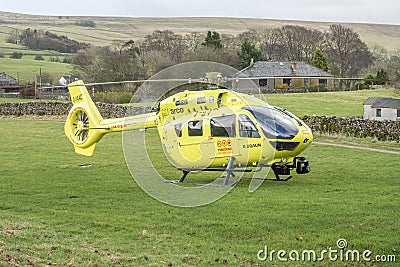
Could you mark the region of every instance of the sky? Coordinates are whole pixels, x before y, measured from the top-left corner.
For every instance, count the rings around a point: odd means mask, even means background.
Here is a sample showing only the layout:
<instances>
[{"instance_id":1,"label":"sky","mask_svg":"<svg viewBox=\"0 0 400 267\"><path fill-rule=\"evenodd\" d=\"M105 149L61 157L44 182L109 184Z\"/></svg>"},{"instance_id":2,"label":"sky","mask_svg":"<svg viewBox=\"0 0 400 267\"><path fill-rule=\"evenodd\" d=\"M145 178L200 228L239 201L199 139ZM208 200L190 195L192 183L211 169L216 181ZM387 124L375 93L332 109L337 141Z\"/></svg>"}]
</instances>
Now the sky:
<instances>
[{"instance_id":1,"label":"sky","mask_svg":"<svg viewBox=\"0 0 400 267\"><path fill-rule=\"evenodd\" d=\"M97 0L43 0L39 1L25 0L0 0L0 11L42 15L59 15L109 16L142 17L234 17L251 18L297 20L339 22L373 23L386 24L400 24L400 0L278 0L273 1L267 0L201 0L195 1L185 0L109 0L105 1Z\"/></svg>"}]
</instances>

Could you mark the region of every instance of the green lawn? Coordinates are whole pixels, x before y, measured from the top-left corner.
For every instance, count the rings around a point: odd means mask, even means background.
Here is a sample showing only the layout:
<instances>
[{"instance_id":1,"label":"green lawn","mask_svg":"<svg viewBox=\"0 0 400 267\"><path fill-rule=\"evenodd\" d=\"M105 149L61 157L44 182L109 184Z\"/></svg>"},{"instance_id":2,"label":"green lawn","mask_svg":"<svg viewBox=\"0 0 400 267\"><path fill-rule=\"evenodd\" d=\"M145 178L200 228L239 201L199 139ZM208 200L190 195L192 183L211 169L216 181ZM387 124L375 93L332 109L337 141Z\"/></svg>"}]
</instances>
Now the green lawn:
<instances>
[{"instance_id":1,"label":"green lawn","mask_svg":"<svg viewBox=\"0 0 400 267\"><path fill-rule=\"evenodd\" d=\"M312 145L306 152L312 167L312 173L296 176L286 183L266 182L254 193L248 193L249 181L243 180L227 196L209 205L195 208L179 208L160 203L143 192L132 179L126 166L122 151L120 134L107 135L97 146L94 157L88 158L75 154L63 131L63 122L15 120L0 120L0 181L0 265L106 266L114 265L145 266L259 266L289 266L310 266L309 262L285 262L281 265L278 260L262 262L257 259L257 252L267 245L270 250L314 250L320 252L330 246L335 249L338 238L346 238L351 249L372 250L374 254L395 255L400 260L399 186L398 171L400 166L398 155L394 155L318 145ZM177 174L164 159L155 130L148 132L153 160L163 167L165 173ZM312 264L316 266L376 266L373 263L333 262L326 260ZM187 178L202 180L202 174ZM377 266L397 266L394 262L382 265Z\"/></svg>"},{"instance_id":2,"label":"green lawn","mask_svg":"<svg viewBox=\"0 0 400 267\"><path fill-rule=\"evenodd\" d=\"M37 100L29 99L13 98L0 98L0 104L3 103L15 103L30 102L35 101Z\"/></svg>"},{"instance_id":3,"label":"green lawn","mask_svg":"<svg viewBox=\"0 0 400 267\"><path fill-rule=\"evenodd\" d=\"M5 103L17 103L34 102L68 102L69 104L69 101L65 100L53 100L43 99L23 98L0 98L0 104Z\"/></svg>"},{"instance_id":4,"label":"green lawn","mask_svg":"<svg viewBox=\"0 0 400 267\"><path fill-rule=\"evenodd\" d=\"M0 53L4 54L5 57L9 57L12 53L17 52L21 53L23 54L23 58L37 55L45 55L54 54L54 52L42 50L30 50L21 45L17 45L6 43L5 46L4 46L0 48Z\"/></svg>"},{"instance_id":5,"label":"green lawn","mask_svg":"<svg viewBox=\"0 0 400 267\"><path fill-rule=\"evenodd\" d=\"M288 110L296 115L301 117L306 115L310 116L315 115L323 116L363 117L363 103L370 97L385 97L400 98L400 91L396 91L395 89L380 89L378 90L364 90L356 91L334 92L297 93L289 94L266 94L262 97L271 105L279 106ZM141 106L152 105L152 103L134 103L133 106Z\"/></svg>"},{"instance_id":6,"label":"green lawn","mask_svg":"<svg viewBox=\"0 0 400 267\"><path fill-rule=\"evenodd\" d=\"M343 116L347 117L350 116L363 116L363 102L370 97L389 97L400 98L400 93L395 91L394 89L381 89L377 90L367 90L338 92L328 92L296 94L270 94L264 95L269 104L282 107L299 116L310 115Z\"/></svg>"},{"instance_id":7,"label":"green lawn","mask_svg":"<svg viewBox=\"0 0 400 267\"><path fill-rule=\"evenodd\" d=\"M39 77L41 68L42 73L47 72L51 74L57 81L63 75L69 74L72 69L72 65L63 63L52 62L46 61L42 61L34 60L34 56L25 56L21 58L23 59L0 58L0 71L4 72L9 75L19 80L20 84L34 83L35 79L35 73Z\"/></svg>"}]
</instances>

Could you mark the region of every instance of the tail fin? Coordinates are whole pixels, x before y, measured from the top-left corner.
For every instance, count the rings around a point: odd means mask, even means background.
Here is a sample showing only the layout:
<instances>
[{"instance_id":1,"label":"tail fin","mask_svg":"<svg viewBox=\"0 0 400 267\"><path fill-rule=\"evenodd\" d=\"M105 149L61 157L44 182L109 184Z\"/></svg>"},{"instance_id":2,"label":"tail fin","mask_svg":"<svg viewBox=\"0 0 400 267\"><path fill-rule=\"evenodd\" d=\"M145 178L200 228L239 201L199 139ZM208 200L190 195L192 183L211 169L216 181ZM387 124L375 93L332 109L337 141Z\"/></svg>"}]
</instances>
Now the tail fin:
<instances>
[{"instance_id":1,"label":"tail fin","mask_svg":"<svg viewBox=\"0 0 400 267\"><path fill-rule=\"evenodd\" d=\"M100 113L95 105L82 81L77 81L70 84L68 87L73 106L70 111L67 118L64 129L67 137L73 144L75 148L75 152L87 156L92 156L97 142L103 137L107 130L101 123L103 119Z\"/></svg>"}]
</instances>

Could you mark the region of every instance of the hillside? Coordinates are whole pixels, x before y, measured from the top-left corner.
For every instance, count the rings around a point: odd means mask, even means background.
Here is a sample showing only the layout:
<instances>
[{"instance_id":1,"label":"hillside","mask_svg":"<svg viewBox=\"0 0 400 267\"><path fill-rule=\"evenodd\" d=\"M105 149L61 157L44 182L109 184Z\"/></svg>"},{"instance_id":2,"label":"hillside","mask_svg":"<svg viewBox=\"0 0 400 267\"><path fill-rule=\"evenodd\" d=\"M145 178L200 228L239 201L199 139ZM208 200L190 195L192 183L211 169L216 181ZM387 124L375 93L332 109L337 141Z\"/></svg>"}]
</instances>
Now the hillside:
<instances>
[{"instance_id":1,"label":"hillside","mask_svg":"<svg viewBox=\"0 0 400 267\"><path fill-rule=\"evenodd\" d=\"M189 18L139 18L115 17L48 16L31 15L3 12L0 11L0 46L4 46L7 35L17 29L23 29L30 28L47 30L62 35L66 35L70 38L81 42L85 42L97 45L106 45L115 40L141 39L146 35L156 30L163 30L168 29L177 33L200 32L205 32L209 30L215 30L221 33L236 35L251 28L273 28L280 27L284 25L298 25L321 30L327 30L331 23L324 22L297 21L262 19L236 18L207 18L203 17ZM377 44L387 49L392 51L400 49L400 25L369 24L353 23L341 23L344 25L351 28L360 34L361 38L369 45ZM75 23L81 20L90 20L96 23L96 28L79 26ZM6 47L11 47L8 43Z\"/></svg>"}]
</instances>

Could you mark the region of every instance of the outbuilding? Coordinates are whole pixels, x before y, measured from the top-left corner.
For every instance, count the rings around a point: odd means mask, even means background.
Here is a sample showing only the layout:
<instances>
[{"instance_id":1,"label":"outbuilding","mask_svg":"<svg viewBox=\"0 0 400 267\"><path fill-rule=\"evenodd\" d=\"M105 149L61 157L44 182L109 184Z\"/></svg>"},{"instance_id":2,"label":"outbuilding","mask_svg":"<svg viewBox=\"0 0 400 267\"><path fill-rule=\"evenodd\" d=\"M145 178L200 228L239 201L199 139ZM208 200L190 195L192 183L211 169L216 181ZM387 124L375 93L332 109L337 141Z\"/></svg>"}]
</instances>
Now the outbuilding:
<instances>
[{"instance_id":1,"label":"outbuilding","mask_svg":"<svg viewBox=\"0 0 400 267\"><path fill-rule=\"evenodd\" d=\"M0 85L1 87L6 86L14 86L18 85L17 80L14 78L8 75L4 72L0 72Z\"/></svg>"},{"instance_id":2,"label":"outbuilding","mask_svg":"<svg viewBox=\"0 0 400 267\"><path fill-rule=\"evenodd\" d=\"M364 119L377 120L381 121L388 120L396 121L396 120L400 121L400 99L388 98L383 98L369 97L364 103Z\"/></svg>"}]
</instances>

